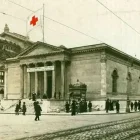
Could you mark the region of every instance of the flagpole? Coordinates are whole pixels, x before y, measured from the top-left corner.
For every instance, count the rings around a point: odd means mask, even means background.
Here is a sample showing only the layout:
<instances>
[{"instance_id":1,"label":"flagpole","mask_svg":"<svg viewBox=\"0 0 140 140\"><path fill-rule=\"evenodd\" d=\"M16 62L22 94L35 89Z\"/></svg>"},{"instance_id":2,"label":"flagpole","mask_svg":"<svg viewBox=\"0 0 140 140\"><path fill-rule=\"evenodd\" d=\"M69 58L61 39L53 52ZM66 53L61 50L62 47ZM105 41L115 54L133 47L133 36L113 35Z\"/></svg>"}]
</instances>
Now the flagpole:
<instances>
[{"instance_id":1,"label":"flagpole","mask_svg":"<svg viewBox=\"0 0 140 140\"><path fill-rule=\"evenodd\" d=\"M44 7L44 3L43 6L43 44L44 42L44 14L45 10Z\"/></svg>"}]
</instances>

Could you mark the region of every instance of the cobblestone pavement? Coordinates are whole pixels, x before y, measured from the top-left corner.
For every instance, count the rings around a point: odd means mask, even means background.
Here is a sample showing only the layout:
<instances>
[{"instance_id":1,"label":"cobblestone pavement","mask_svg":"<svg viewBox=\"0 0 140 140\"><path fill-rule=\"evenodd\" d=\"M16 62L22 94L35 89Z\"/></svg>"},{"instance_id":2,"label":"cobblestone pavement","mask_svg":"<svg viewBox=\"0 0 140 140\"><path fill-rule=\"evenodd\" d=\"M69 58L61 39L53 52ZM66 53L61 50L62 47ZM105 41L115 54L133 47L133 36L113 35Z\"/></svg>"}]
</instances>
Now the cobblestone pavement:
<instances>
[{"instance_id":1,"label":"cobblestone pavement","mask_svg":"<svg viewBox=\"0 0 140 140\"><path fill-rule=\"evenodd\" d=\"M123 130L125 130L132 130L128 128L131 127L128 123L133 122L135 123L133 124L139 128L139 119L134 119L140 117L140 113L131 113L129 114L124 114L104 115L86 115L66 116L60 116L42 115L40 121L34 121L34 115L30 115L24 116L20 115L18 116L9 114L1 114L0 117L1 121L0 122L0 140L14 140L18 139L29 140L39 140L58 139L63 140L72 139L76 139L80 140L82 135L82 138L87 139L94 136L103 135L100 133L107 134L108 137L108 132L110 132L109 135L112 134L116 133L116 129L118 134L119 133ZM128 127L125 129L125 125L126 126ZM126 119L127 120L122 120L122 119ZM133 118L133 121L132 119L128 118ZM124 127L121 129L119 128ZM118 122L113 122L116 121ZM102 132L99 131L101 130Z\"/></svg>"},{"instance_id":2,"label":"cobblestone pavement","mask_svg":"<svg viewBox=\"0 0 140 140\"><path fill-rule=\"evenodd\" d=\"M71 130L64 131L48 134L36 137L23 139L24 140L53 140L51 139L56 140L140 140L140 119L138 116L137 118L121 120L120 121L116 121L105 123L104 123L93 125L88 126L75 129L71 129Z\"/></svg>"}]
</instances>

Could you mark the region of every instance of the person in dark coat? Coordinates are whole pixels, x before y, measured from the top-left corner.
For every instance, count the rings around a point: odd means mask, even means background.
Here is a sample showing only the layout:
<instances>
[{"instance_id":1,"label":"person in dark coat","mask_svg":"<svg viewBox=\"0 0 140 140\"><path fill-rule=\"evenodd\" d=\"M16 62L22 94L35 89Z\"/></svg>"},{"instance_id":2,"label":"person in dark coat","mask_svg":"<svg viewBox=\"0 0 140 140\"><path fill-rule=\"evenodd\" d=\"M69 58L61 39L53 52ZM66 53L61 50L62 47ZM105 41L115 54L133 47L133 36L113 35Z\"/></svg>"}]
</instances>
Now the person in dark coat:
<instances>
[{"instance_id":1,"label":"person in dark coat","mask_svg":"<svg viewBox=\"0 0 140 140\"><path fill-rule=\"evenodd\" d=\"M90 100L88 104L89 112L91 112L92 108L92 104Z\"/></svg>"},{"instance_id":2,"label":"person in dark coat","mask_svg":"<svg viewBox=\"0 0 140 140\"><path fill-rule=\"evenodd\" d=\"M54 99L56 99L56 92L54 92Z\"/></svg>"},{"instance_id":3,"label":"person in dark coat","mask_svg":"<svg viewBox=\"0 0 140 140\"><path fill-rule=\"evenodd\" d=\"M32 95L32 100L35 101L36 101L36 93L33 92Z\"/></svg>"},{"instance_id":4,"label":"person in dark coat","mask_svg":"<svg viewBox=\"0 0 140 140\"><path fill-rule=\"evenodd\" d=\"M109 99L107 99L106 102L105 107L106 113L108 113L110 104Z\"/></svg>"},{"instance_id":5,"label":"person in dark coat","mask_svg":"<svg viewBox=\"0 0 140 140\"><path fill-rule=\"evenodd\" d=\"M19 115L19 104L16 104L15 113L15 115Z\"/></svg>"},{"instance_id":6,"label":"person in dark coat","mask_svg":"<svg viewBox=\"0 0 140 140\"><path fill-rule=\"evenodd\" d=\"M120 108L119 99L116 103L116 113L119 113Z\"/></svg>"},{"instance_id":7,"label":"person in dark coat","mask_svg":"<svg viewBox=\"0 0 140 140\"><path fill-rule=\"evenodd\" d=\"M21 108L21 100L19 100L19 111Z\"/></svg>"},{"instance_id":8,"label":"person in dark coat","mask_svg":"<svg viewBox=\"0 0 140 140\"><path fill-rule=\"evenodd\" d=\"M88 101L84 100L84 112L87 112L87 102Z\"/></svg>"},{"instance_id":9,"label":"person in dark coat","mask_svg":"<svg viewBox=\"0 0 140 140\"><path fill-rule=\"evenodd\" d=\"M36 100L33 104L34 106L34 112L37 104Z\"/></svg>"},{"instance_id":10,"label":"person in dark coat","mask_svg":"<svg viewBox=\"0 0 140 140\"><path fill-rule=\"evenodd\" d=\"M131 111L133 111L133 107L134 105L132 101L130 105L131 105Z\"/></svg>"},{"instance_id":11,"label":"person in dark coat","mask_svg":"<svg viewBox=\"0 0 140 140\"><path fill-rule=\"evenodd\" d=\"M140 99L138 102L138 109L140 112Z\"/></svg>"},{"instance_id":12,"label":"person in dark coat","mask_svg":"<svg viewBox=\"0 0 140 140\"><path fill-rule=\"evenodd\" d=\"M69 113L69 111L70 107L69 109L70 106L68 102L67 101L65 105L66 113Z\"/></svg>"},{"instance_id":13,"label":"person in dark coat","mask_svg":"<svg viewBox=\"0 0 140 140\"><path fill-rule=\"evenodd\" d=\"M41 117L41 112L42 110L40 106L38 101L37 100L35 107L35 121L40 120L39 117L40 115Z\"/></svg>"},{"instance_id":14,"label":"person in dark coat","mask_svg":"<svg viewBox=\"0 0 140 140\"><path fill-rule=\"evenodd\" d=\"M76 104L74 100L73 99L71 106L72 114L71 112L72 117L74 115L76 115Z\"/></svg>"},{"instance_id":15,"label":"person in dark coat","mask_svg":"<svg viewBox=\"0 0 140 140\"><path fill-rule=\"evenodd\" d=\"M110 108L112 112L114 109L113 105L113 101L110 101Z\"/></svg>"},{"instance_id":16,"label":"person in dark coat","mask_svg":"<svg viewBox=\"0 0 140 140\"><path fill-rule=\"evenodd\" d=\"M138 104L136 100L135 99L134 106L135 111L137 111L137 108Z\"/></svg>"},{"instance_id":17,"label":"person in dark coat","mask_svg":"<svg viewBox=\"0 0 140 140\"><path fill-rule=\"evenodd\" d=\"M27 108L26 110L26 105L24 101L23 104L22 109L23 115L25 115Z\"/></svg>"}]
</instances>

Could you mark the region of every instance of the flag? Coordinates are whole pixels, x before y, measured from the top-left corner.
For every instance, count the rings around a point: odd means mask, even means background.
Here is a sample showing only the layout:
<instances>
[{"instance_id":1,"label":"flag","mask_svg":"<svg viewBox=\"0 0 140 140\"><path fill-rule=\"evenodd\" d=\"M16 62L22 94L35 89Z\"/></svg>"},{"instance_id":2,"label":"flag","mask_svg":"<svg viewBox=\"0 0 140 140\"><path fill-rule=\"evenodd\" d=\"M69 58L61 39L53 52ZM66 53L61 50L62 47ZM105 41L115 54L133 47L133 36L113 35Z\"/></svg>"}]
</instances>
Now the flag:
<instances>
[{"instance_id":1,"label":"flag","mask_svg":"<svg viewBox=\"0 0 140 140\"><path fill-rule=\"evenodd\" d=\"M42 23L41 19L42 21L43 12L43 8L42 8L38 10L29 15L27 19L27 25L26 29L27 27L26 31L27 29L27 34L37 27L39 26L43 26L40 24Z\"/></svg>"}]
</instances>

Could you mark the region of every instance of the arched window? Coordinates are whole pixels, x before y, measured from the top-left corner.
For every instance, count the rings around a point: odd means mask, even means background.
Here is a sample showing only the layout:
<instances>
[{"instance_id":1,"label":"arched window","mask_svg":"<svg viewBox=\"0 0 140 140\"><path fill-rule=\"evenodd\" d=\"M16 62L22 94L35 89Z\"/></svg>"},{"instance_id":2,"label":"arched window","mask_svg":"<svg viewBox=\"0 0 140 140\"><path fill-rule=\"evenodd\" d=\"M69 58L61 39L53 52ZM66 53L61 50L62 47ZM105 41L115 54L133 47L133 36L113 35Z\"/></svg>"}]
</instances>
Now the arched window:
<instances>
[{"instance_id":1,"label":"arched window","mask_svg":"<svg viewBox=\"0 0 140 140\"><path fill-rule=\"evenodd\" d=\"M112 74L112 92L117 92L117 85L118 73L116 69L115 69Z\"/></svg>"}]
</instances>

